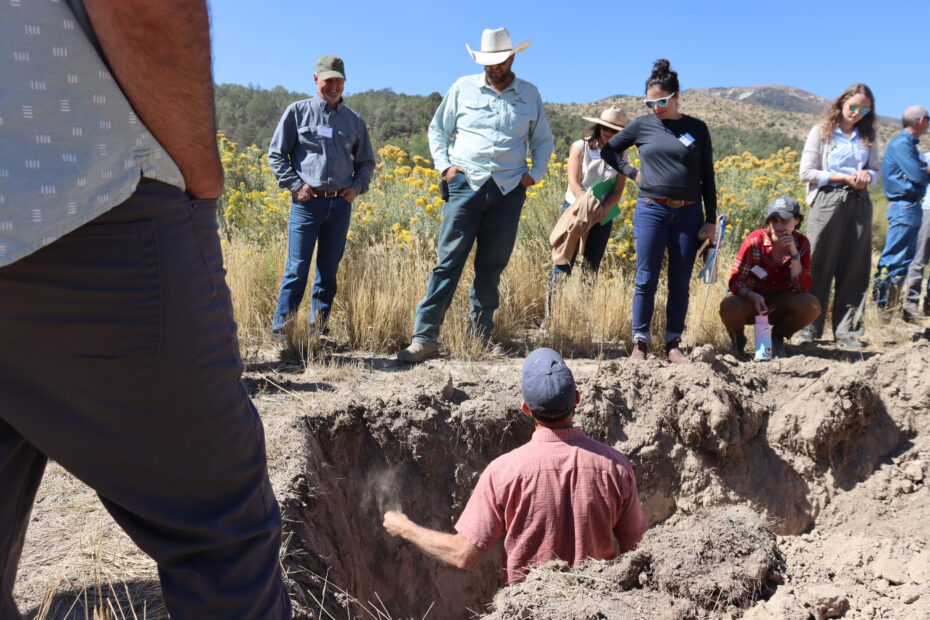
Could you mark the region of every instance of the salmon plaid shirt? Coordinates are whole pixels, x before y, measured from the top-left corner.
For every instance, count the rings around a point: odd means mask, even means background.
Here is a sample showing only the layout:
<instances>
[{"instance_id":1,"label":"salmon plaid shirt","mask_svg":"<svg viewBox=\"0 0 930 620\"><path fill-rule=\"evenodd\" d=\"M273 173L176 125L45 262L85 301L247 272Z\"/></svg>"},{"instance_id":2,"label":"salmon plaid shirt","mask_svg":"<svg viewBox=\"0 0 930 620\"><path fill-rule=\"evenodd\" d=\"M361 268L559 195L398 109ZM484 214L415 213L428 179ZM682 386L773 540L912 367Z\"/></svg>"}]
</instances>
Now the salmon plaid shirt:
<instances>
[{"instance_id":1,"label":"salmon plaid shirt","mask_svg":"<svg viewBox=\"0 0 930 620\"><path fill-rule=\"evenodd\" d=\"M614 538L626 549L632 548L646 530L648 524L637 495L636 479L628 460L618 451L587 437L580 428L537 429L528 443L494 460L484 472L454 529L478 548L488 550L504 534L505 583L509 585L522 581L529 567L560 558L575 567L588 558L607 560L615 557Z\"/></svg>"}]
</instances>

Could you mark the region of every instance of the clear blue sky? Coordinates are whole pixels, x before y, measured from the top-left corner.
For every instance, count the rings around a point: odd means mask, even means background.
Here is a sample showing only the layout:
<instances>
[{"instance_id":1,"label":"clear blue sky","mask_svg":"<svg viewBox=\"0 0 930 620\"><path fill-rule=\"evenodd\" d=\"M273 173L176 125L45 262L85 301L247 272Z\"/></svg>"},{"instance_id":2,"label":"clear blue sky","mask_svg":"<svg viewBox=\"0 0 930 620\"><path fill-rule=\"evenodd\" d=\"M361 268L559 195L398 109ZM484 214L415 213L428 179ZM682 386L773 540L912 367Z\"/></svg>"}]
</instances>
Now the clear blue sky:
<instances>
[{"instance_id":1,"label":"clear blue sky","mask_svg":"<svg viewBox=\"0 0 930 620\"><path fill-rule=\"evenodd\" d=\"M656 2L613 2L477 0L455 2L347 0L324 3L296 0L211 0L216 81L311 92L313 68L319 55L333 53L345 59L347 76L346 94L385 87L406 94L444 93L458 76L481 71L465 51L465 43L478 49L483 28L508 27L515 42L531 40L531 48L517 55L514 72L537 85L545 102L586 103L617 94L641 95L653 59L669 57L684 88L773 84L795 86L831 100L853 82L865 82L874 90L878 113L898 118L906 106L916 104L930 108L930 2L926 0L866 1L858 0L660 0Z\"/></svg>"}]
</instances>

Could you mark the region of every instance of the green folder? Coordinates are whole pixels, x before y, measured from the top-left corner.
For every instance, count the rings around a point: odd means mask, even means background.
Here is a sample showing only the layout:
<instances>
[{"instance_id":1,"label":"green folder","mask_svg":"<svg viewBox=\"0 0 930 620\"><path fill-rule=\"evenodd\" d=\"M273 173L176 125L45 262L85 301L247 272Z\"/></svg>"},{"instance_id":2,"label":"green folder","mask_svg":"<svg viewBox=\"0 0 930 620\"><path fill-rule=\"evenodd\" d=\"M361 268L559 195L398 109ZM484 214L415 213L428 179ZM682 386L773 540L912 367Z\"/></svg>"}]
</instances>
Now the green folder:
<instances>
[{"instance_id":1,"label":"green folder","mask_svg":"<svg viewBox=\"0 0 930 620\"><path fill-rule=\"evenodd\" d=\"M591 189L593 195L597 198L599 202L603 203L606 199L614 190L616 183L616 177L609 179L594 184ZM607 224L620 213L619 202L606 213L604 219L599 223L603 225Z\"/></svg>"}]
</instances>

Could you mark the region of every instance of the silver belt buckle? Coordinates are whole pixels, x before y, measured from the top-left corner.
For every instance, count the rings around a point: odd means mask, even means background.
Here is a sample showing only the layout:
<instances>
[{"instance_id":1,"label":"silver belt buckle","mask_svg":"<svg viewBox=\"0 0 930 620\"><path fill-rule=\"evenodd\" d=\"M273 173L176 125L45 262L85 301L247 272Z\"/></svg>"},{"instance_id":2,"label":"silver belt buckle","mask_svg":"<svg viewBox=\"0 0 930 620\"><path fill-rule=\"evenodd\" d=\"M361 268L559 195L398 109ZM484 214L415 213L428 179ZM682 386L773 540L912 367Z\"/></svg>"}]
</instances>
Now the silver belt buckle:
<instances>
[{"instance_id":1,"label":"silver belt buckle","mask_svg":"<svg viewBox=\"0 0 930 620\"><path fill-rule=\"evenodd\" d=\"M685 205L686 201L678 199L669 199L666 201L668 206L675 209L680 208Z\"/></svg>"}]
</instances>

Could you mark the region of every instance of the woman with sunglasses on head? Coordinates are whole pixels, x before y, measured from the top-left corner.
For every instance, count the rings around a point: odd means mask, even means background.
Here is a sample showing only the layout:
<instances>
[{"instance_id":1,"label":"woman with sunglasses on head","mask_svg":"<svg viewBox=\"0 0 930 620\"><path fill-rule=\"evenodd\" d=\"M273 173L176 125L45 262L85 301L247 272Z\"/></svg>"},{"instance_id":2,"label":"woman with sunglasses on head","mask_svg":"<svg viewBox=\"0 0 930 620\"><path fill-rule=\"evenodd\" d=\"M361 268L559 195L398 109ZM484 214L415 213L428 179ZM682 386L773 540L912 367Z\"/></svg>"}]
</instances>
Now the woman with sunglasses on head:
<instances>
[{"instance_id":1,"label":"woman with sunglasses on head","mask_svg":"<svg viewBox=\"0 0 930 620\"><path fill-rule=\"evenodd\" d=\"M867 187L878 180L879 148L874 123L874 96L866 84L854 84L835 99L828 109L823 121L812 128L806 140L800 163L800 176L808 185L807 203L811 206L807 233L812 249L811 269L813 285L810 291L818 300L824 311L815 321L798 335L799 344L809 343L822 335L831 286L835 283L832 317L833 332L836 343L847 348L861 348L862 316L868 286L871 261L871 244L872 207Z\"/></svg>"},{"instance_id":2,"label":"woman with sunglasses on head","mask_svg":"<svg viewBox=\"0 0 930 620\"><path fill-rule=\"evenodd\" d=\"M705 122L679 112L679 85L677 73L671 70L668 59L655 61L652 73L646 82L645 106L653 113L635 119L609 141L601 155L609 165L639 184L639 194L633 216L636 256L636 272L633 303L633 360L644 360L647 352L656 291L664 256L668 251L668 298L666 310L665 352L669 362L687 363L679 347L688 307L690 280L699 238L708 238L714 243L716 211L717 203L711 137ZM618 158L618 154L635 145L639 148L641 170Z\"/></svg>"},{"instance_id":3,"label":"woman with sunglasses on head","mask_svg":"<svg viewBox=\"0 0 930 620\"><path fill-rule=\"evenodd\" d=\"M601 150L611 138L624 128L627 121L624 113L620 108L612 107L603 111L599 118L582 117L594 124L587 130L587 136L571 144L567 165L568 186L561 209L563 214L576 200L601 182L616 179L612 189L603 198L599 212L605 213L617 204L624 190L626 178L605 163L601 156ZM612 231L612 222L594 224L589 228L583 246L583 269L592 273L597 273ZM551 307L553 289L559 279L571 273L577 254L576 250L567 263L555 264L549 281L547 301L547 318Z\"/></svg>"}]
</instances>

